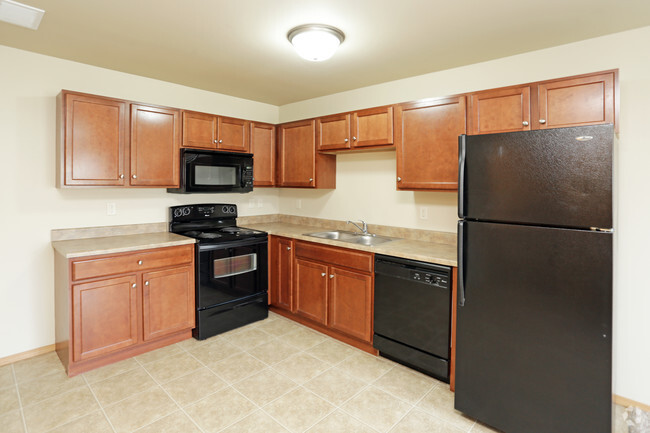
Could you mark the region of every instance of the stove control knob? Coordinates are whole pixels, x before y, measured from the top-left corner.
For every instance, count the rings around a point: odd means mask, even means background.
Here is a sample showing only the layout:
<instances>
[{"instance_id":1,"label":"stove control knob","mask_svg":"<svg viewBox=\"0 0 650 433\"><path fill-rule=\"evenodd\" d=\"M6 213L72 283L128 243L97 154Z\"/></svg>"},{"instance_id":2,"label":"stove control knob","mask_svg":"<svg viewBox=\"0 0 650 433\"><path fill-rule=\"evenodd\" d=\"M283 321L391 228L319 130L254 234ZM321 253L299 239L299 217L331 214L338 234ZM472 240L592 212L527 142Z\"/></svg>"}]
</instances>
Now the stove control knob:
<instances>
[{"instance_id":1,"label":"stove control knob","mask_svg":"<svg viewBox=\"0 0 650 433\"><path fill-rule=\"evenodd\" d=\"M189 207L184 207L183 209L182 207L182 212L183 216L185 216L189 215L191 211Z\"/></svg>"},{"instance_id":2,"label":"stove control knob","mask_svg":"<svg viewBox=\"0 0 650 433\"><path fill-rule=\"evenodd\" d=\"M174 214L173 212L174 217L181 217L183 212L181 208L177 208L175 209L174 210Z\"/></svg>"},{"instance_id":3,"label":"stove control knob","mask_svg":"<svg viewBox=\"0 0 650 433\"><path fill-rule=\"evenodd\" d=\"M223 206L222 209L221 209L224 214L228 213L228 208L227 206Z\"/></svg>"},{"instance_id":4,"label":"stove control knob","mask_svg":"<svg viewBox=\"0 0 650 433\"><path fill-rule=\"evenodd\" d=\"M228 213L235 214L236 212L235 206L230 206L228 211L230 212Z\"/></svg>"}]
</instances>

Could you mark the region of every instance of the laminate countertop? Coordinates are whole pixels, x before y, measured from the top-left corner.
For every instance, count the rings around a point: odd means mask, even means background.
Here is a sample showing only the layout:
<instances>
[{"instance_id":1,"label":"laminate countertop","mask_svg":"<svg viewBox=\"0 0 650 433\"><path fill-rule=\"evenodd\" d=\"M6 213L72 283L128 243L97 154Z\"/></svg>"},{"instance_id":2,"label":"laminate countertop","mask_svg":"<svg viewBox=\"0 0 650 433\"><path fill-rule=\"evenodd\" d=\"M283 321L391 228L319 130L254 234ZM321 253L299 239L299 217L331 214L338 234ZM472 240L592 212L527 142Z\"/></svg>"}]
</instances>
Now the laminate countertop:
<instances>
[{"instance_id":1,"label":"laminate countertop","mask_svg":"<svg viewBox=\"0 0 650 433\"><path fill-rule=\"evenodd\" d=\"M70 258L117 253L174 246L189 244L195 244L195 239L167 232L154 232L152 233L146 233L75 239L53 241L52 246L56 252L66 258Z\"/></svg>"},{"instance_id":2,"label":"laminate countertop","mask_svg":"<svg viewBox=\"0 0 650 433\"><path fill-rule=\"evenodd\" d=\"M398 239L375 246L368 246L307 236L304 234L328 230L330 230L321 226L316 226L278 222L249 224L245 223L239 224L243 227L265 231L271 235L282 236L317 243L387 255L456 267L457 263L457 250L456 243L424 241L409 239Z\"/></svg>"}]
</instances>

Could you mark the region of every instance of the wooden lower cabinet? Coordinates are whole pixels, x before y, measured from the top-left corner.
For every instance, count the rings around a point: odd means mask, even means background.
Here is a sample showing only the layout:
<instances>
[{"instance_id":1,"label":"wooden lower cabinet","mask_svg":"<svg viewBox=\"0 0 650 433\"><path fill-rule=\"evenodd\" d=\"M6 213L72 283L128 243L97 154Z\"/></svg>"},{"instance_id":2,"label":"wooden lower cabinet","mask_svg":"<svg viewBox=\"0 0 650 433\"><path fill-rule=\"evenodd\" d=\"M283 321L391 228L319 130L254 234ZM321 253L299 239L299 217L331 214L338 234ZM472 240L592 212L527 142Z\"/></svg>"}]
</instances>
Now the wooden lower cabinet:
<instances>
[{"instance_id":1,"label":"wooden lower cabinet","mask_svg":"<svg viewBox=\"0 0 650 433\"><path fill-rule=\"evenodd\" d=\"M272 236L270 243L272 306L275 311L336 338L372 353L376 353L372 346L374 267L374 255L371 253ZM287 284L287 279L292 276L292 284ZM287 263L290 258L292 264Z\"/></svg>"},{"instance_id":2,"label":"wooden lower cabinet","mask_svg":"<svg viewBox=\"0 0 650 433\"><path fill-rule=\"evenodd\" d=\"M66 259L58 254L55 257L56 276L55 293L55 318L56 350L70 376L189 338L195 323L194 280L194 245L183 245L125 253Z\"/></svg>"},{"instance_id":3,"label":"wooden lower cabinet","mask_svg":"<svg viewBox=\"0 0 650 433\"><path fill-rule=\"evenodd\" d=\"M301 259L295 259L295 313L320 324L327 324L328 272L327 265Z\"/></svg>"}]
</instances>

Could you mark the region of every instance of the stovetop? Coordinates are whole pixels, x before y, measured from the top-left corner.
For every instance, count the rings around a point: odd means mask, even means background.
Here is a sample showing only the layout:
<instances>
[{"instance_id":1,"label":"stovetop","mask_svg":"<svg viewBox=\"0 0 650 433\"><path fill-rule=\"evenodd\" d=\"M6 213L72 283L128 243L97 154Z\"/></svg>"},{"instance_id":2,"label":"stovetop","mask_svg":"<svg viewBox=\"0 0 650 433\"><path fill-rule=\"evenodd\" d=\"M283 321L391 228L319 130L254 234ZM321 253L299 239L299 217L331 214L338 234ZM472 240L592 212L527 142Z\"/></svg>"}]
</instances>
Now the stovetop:
<instances>
[{"instance_id":1,"label":"stovetop","mask_svg":"<svg viewBox=\"0 0 650 433\"><path fill-rule=\"evenodd\" d=\"M196 204L170 207L170 232L197 239L198 243L202 245L209 244L215 244L249 239L266 237L267 233L260 231L236 226L237 208L235 204Z\"/></svg>"}]
</instances>

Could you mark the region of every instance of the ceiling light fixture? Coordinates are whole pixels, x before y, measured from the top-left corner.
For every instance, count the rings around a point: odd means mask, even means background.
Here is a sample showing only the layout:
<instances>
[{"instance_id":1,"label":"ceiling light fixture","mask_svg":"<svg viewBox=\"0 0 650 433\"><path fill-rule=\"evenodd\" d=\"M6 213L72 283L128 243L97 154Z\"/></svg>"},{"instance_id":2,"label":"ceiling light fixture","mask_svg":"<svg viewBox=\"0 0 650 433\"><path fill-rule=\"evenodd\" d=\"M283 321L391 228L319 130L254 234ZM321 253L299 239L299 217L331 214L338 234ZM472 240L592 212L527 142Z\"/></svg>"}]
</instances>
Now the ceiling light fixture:
<instances>
[{"instance_id":1,"label":"ceiling light fixture","mask_svg":"<svg viewBox=\"0 0 650 433\"><path fill-rule=\"evenodd\" d=\"M40 9L10 0L0 0L0 20L12 24L29 28L33 30L37 30L45 12L44 10Z\"/></svg>"},{"instance_id":2,"label":"ceiling light fixture","mask_svg":"<svg viewBox=\"0 0 650 433\"><path fill-rule=\"evenodd\" d=\"M326 60L332 57L339 45L344 41L345 37L344 33L340 30L332 26L319 24L307 24L295 27L288 32L287 37L300 56L309 61L321 61Z\"/></svg>"}]
</instances>

